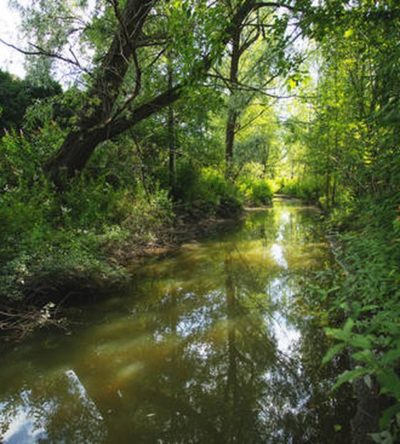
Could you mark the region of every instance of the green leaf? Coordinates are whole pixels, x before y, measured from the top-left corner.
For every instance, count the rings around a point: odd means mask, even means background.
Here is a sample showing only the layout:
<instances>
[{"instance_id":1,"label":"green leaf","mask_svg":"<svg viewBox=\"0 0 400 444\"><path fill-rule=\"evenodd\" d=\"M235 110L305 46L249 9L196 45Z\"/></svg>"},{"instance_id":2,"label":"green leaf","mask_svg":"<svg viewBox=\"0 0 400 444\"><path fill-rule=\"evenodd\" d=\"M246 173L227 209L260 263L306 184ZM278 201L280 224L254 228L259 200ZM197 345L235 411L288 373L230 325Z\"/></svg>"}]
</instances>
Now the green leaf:
<instances>
[{"instance_id":1,"label":"green leaf","mask_svg":"<svg viewBox=\"0 0 400 444\"><path fill-rule=\"evenodd\" d=\"M400 348L396 348L396 349L389 350L388 352L384 354L381 360L384 366L392 363L400 359Z\"/></svg>"},{"instance_id":2,"label":"green leaf","mask_svg":"<svg viewBox=\"0 0 400 444\"><path fill-rule=\"evenodd\" d=\"M296 79L295 81L293 78L290 78L288 81L288 86L290 90L294 89L297 85Z\"/></svg>"},{"instance_id":3,"label":"green leaf","mask_svg":"<svg viewBox=\"0 0 400 444\"><path fill-rule=\"evenodd\" d=\"M344 342L339 344L337 344L329 349L323 358L322 363L325 364L332 360L332 358L340 352L342 351L345 346Z\"/></svg>"},{"instance_id":4,"label":"green leaf","mask_svg":"<svg viewBox=\"0 0 400 444\"><path fill-rule=\"evenodd\" d=\"M352 354L352 356L355 360L367 363L371 363L373 362L375 357L372 351L370 350L361 350L363 351L356 352Z\"/></svg>"},{"instance_id":5,"label":"green leaf","mask_svg":"<svg viewBox=\"0 0 400 444\"><path fill-rule=\"evenodd\" d=\"M348 318L343 328L343 331L346 332L351 332L354 326L354 320L352 318Z\"/></svg>"},{"instance_id":6,"label":"green leaf","mask_svg":"<svg viewBox=\"0 0 400 444\"><path fill-rule=\"evenodd\" d=\"M346 30L344 34L344 36L346 39L351 37L354 33L354 30L350 28L351 29Z\"/></svg>"},{"instance_id":7,"label":"green leaf","mask_svg":"<svg viewBox=\"0 0 400 444\"><path fill-rule=\"evenodd\" d=\"M349 344L354 347L364 349L370 349L372 345L370 339L366 336L361 335L357 334L352 334L349 340Z\"/></svg>"},{"instance_id":8,"label":"green leaf","mask_svg":"<svg viewBox=\"0 0 400 444\"><path fill-rule=\"evenodd\" d=\"M351 335L350 333L343 330L342 329L326 328L325 331L327 335L328 336L332 338L338 339L344 341L348 341Z\"/></svg>"},{"instance_id":9,"label":"green leaf","mask_svg":"<svg viewBox=\"0 0 400 444\"><path fill-rule=\"evenodd\" d=\"M369 434L375 443L382 444L393 444L393 439L389 431L384 431L382 432Z\"/></svg>"},{"instance_id":10,"label":"green leaf","mask_svg":"<svg viewBox=\"0 0 400 444\"><path fill-rule=\"evenodd\" d=\"M379 424L381 429L385 429L389 427L391 419L398 413L400 412L400 403L394 404L396 405L391 406L384 411L380 419Z\"/></svg>"},{"instance_id":11,"label":"green leaf","mask_svg":"<svg viewBox=\"0 0 400 444\"><path fill-rule=\"evenodd\" d=\"M392 370L388 370L386 371L382 371L377 374L378 381L381 386L381 394L391 394L395 396L397 400L400 400L400 379L398 375Z\"/></svg>"},{"instance_id":12,"label":"green leaf","mask_svg":"<svg viewBox=\"0 0 400 444\"><path fill-rule=\"evenodd\" d=\"M333 391L334 390L338 388L342 385L347 382L351 382L355 379L359 378L359 377L369 373L368 369L361 367L359 367L352 370L345 371L345 372L341 374L336 382L333 387Z\"/></svg>"}]
</instances>

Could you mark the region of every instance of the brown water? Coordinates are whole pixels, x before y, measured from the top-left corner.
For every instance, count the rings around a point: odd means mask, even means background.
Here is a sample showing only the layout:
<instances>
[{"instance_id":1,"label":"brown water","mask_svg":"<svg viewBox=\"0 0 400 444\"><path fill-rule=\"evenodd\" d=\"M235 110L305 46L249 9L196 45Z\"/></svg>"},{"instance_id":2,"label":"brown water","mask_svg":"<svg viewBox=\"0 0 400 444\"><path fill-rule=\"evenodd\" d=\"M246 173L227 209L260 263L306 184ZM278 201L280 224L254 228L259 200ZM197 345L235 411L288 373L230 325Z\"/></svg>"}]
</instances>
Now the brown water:
<instances>
[{"instance_id":1,"label":"brown water","mask_svg":"<svg viewBox=\"0 0 400 444\"><path fill-rule=\"evenodd\" d=\"M41 331L22 344L3 347L0 372L0 435L5 443L279 443L349 443L350 402L344 392L333 394L328 389L341 369L319 364L327 346L321 326L326 317L306 289L318 279L314 272L332 266L328 248L320 231L320 216L317 210L294 201L276 200L272 209L249 213L243 222L220 230L205 240L184 245L178 253L165 258L149 261L136 272L135 284L127 294L113 295L106 300L82 307L69 314L77 320L68 333L60 331Z\"/></svg>"}]
</instances>

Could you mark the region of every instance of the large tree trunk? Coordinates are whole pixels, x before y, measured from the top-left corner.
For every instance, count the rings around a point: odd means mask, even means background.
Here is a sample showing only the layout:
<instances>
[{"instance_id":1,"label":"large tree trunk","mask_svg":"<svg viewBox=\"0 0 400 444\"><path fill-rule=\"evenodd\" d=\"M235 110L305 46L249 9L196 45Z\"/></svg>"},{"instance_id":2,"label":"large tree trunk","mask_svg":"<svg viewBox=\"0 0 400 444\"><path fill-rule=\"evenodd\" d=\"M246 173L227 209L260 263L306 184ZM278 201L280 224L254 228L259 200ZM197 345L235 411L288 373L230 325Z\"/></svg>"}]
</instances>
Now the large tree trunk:
<instances>
[{"instance_id":1,"label":"large tree trunk","mask_svg":"<svg viewBox=\"0 0 400 444\"><path fill-rule=\"evenodd\" d=\"M70 177L83 169L98 144L107 139L110 132L109 124L112 119L116 101L136 48L136 43L142 32L143 27L148 15L156 0L128 0L123 11L117 14L120 23L109 49L103 60L91 87L87 94L88 101L79 114L79 119L77 124L78 130L69 133L55 156L49 160L45 166L45 170L51 178L57 185L61 186L63 176Z\"/></svg>"},{"instance_id":2,"label":"large tree trunk","mask_svg":"<svg viewBox=\"0 0 400 444\"><path fill-rule=\"evenodd\" d=\"M153 99L139 106L130 114L129 118L121 117L109 123L93 128L83 129L80 131L72 132L67 136L56 155L45 165L45 170L49 176L57 186L62 188L64 180L63 179L72 177L77 173L83 170L95 149L100 143L118 136L127 130L153 114L164 108L175 101L180 97L182 90L182 86L177 86L169 90L165 91Z\"/></svg>"},{"instance_id":3,"label":"large tree trunk","mask_svg":"<svg viewBox=\"0 0 400 444\"><path fill-rule=\"evenodd\" d=\"M99 128L99 129L92 131L71 132L66 138L62 146L55 157L50 160L45 167L46 171L55 184L60 188L63 186L63 179L73 176L76 171L81 171L85 166L96 147L100 143L107 137L105 128Z\"/></svg>"},{"instance_id":4,"label":"large tree trunk","mask_svg":"<svg viewBox=\"0 0 400 444\"><path fill-rule=\"evenodd\" d=\"M237 114L234 110L230 109L228 111L228 115L226 127L225 150L226 174L227 179L232 176L233 169L234 151L235 132L237 120Z\"/></svg>"},{"instance_id":5,"label":"large tree trunk","mask_svg":"<svg viewBox=\"0 0 400 444\"><path fill-rule=\"evenodd\" d=\"M229 76L231 92L228 107L228 114L226 127L225 148L226 176L228 178L232 176L233 163L234 157L234 147L236 126L237 124L238 113L235 107L235 103L232 104L232 99L234 99L237 87L240 55L240 38L241 30L239 26L234 32L232 38L232 48L230 64L230 76Z\"/></svg>"},{"instance_id":6,"label":"large tree trunk","mask_svg":"<svg viewBox=\"0 0 400 444\"><path fill-rule=\"evenodd\" d=\"M169 105L168 112L168 122L169 144L169 183L171 195L174 196L176 188L176 143L175 122L175 118L174 111L172 105Z\"/></svg>"}]
</instances>

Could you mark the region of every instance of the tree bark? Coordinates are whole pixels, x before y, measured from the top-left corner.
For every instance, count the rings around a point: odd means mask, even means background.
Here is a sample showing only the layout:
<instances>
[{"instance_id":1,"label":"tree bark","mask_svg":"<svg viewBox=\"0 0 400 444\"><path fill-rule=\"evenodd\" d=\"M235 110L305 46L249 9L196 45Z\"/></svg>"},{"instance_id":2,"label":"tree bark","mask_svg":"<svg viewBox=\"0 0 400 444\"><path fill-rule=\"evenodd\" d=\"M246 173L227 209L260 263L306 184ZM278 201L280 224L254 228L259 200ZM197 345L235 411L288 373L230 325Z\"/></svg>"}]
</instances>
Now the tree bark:
<instances>
[{"instance_id":1,"label":"tree bark","mask_svg":"<svg viewBox=\"0 0 400 444\"><path fill-rule=\"evenodd\" d=\"M49 176L58 187L62 187L65 178L69 178L83 170L95 149L100 143L118 136L130 128L177 100L181 94L182 87L178 86L162 93L153 99L137 107L131 114L129 118L123 117L119 118L112 122L97 127L84 129L69 133L55 157L54 157L46 164L45 169Z\"/></svg>"},{"instance_id":2,"label":"tree bark","mask_svg":"<svg viewBox=\"0 0 400 444\"><path fill-rule=\"evenodd\" d=\"M231 92L228 107L228 114L226 127L225 148L226 176L228 178L232 177L233 168L234 152L235 132L237 123L238 113L232 100L235 98L236 88L238 81L238 75L240 55L240 41L241 29L240 25L234 32L232 36L232 48L230 64L230 72L229 79L231 87Z\"/></svg>"},{"instance_id":3,"label":"tree bark","mask_svg":"<svg viewBox=\"0 0 400 444\"><path fill-rule=\"evenodd\" d=\"M137 42L142 33L143 27L146 21L147 17L157 0L128 0L124 9L120 15L119 26L108 51L98 69L98 74L91 88L88 93L88 98L97 98L99 103L92 106L93 100L89 101L88 105L81 114L81 125L86 126L97 125L101 122L106 122L112 114L116 100L118 97L132 58L136 49Z\"/></svg>"}]
</instances>

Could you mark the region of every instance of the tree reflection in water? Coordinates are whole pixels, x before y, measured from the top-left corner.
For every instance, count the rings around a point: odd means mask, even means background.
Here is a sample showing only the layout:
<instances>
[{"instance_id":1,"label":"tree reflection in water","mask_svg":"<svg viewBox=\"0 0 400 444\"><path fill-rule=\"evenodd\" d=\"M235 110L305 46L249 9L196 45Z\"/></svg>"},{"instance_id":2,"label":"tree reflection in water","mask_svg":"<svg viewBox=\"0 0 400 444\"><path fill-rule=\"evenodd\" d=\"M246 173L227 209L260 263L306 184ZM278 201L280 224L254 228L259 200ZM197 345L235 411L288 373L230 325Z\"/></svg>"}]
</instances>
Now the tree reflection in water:
<instances>
[{"instance_id":1,"label":"tree reflection in water","mask_svg":"<svg viewBox=\"0 0 400 444\"><path fill-rule=\"evenodd\" d=\"M82 311L81 320L87 325L69 337L61 334L41 332L25 344L5 352L0 376L3 383L0 393L0 431L5 442L148 443L350 443L349 422L351 403L344 391L333 394L328 391L335 374L342 370L331 366L322 367L320 363L327 346L318 317L307 312L307 300L303 296L304 282L315 277L310 271L329 266L329 256L322 238L318 233L318 214L315 210L278 202L272 210L250 214L242 227L217 233L210 239L185 246L178 255L146 263L129 295L118 295ZM17 441L18 423L26 441ZM344 359L336 361L337 368L345 365Z\"/></svg>"}]
</instances>

